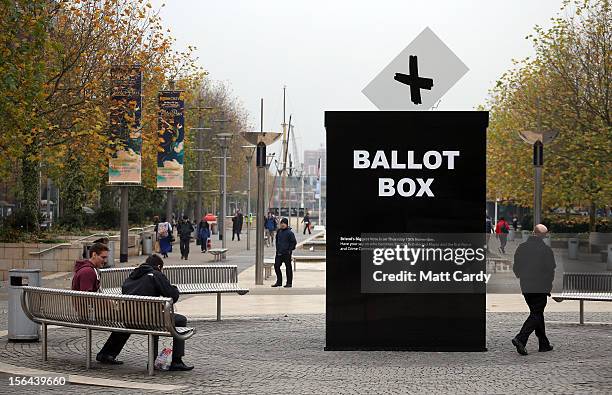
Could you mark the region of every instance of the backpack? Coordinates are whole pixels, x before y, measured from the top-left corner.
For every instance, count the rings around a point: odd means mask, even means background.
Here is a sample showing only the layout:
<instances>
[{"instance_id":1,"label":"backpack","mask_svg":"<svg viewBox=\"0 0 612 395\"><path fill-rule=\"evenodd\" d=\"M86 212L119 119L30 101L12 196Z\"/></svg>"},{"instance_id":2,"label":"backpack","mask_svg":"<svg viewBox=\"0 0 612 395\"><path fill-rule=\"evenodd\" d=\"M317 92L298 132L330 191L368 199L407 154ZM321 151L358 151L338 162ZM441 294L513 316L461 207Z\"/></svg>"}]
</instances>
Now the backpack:
<instances>
[{"instance_id":1,"label":"backpack","mask_svg":"<svg viewBox=\"0 0 612 395\"><path fill-rule=\"evenodd\" d=\"M160 223L158 226L158 234L160 238L166 238L168 235L169 234L168 229L168 223L164 222L166 223Z\"/></svg>"}]
</instances>

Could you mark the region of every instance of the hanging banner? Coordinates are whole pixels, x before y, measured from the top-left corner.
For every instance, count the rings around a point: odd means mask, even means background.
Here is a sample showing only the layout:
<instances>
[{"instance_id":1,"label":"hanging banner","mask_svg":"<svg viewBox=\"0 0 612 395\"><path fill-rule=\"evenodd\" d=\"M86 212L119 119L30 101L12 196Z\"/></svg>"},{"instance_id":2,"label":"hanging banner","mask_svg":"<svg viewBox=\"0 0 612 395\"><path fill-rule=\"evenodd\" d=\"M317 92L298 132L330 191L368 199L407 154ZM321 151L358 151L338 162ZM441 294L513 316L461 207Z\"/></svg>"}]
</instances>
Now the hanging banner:
<instances>
[{"instance_id":1,"label":"hanging banner","mask_svg":"<svg viewBox=\"0 0 612 395\"><path fill-rule=\"evenodd\" d=\"M157 164L157 188L183 188L184 139L184 92L180 91L160 91L158 97L159 108L158 121L158 141Z\"/></svg>"},{"instance_id":2,"label":"hanging banner","mask_svg":"<svg viewBox=\"0 0 612 395\"><path fill-rule=\"evenodd\" d=\"M116 149L109 162L109 184L141 184L141 163L142 141L141 127L142 109L142 67L138 65L123 65L111 67L111 95L110 118L110 130Z\"/></svg>"}]
</instances>

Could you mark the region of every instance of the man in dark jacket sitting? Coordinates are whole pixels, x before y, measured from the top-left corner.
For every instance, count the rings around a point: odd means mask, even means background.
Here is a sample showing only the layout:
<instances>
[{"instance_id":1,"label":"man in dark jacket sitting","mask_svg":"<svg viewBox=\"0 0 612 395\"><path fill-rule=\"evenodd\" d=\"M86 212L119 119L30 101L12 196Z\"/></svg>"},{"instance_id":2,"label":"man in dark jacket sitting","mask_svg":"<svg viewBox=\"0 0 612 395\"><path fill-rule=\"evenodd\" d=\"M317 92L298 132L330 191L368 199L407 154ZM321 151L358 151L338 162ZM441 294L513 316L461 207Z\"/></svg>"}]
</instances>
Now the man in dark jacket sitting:
<instances>
[{"instance_id":1,"label":"man in dark jacket sitting","mask_svg":"<svg viewBox=\"0 0 612 395\"><path fill-rule=\"evenodd\" d=\"M162 271L164 262L158 255L152 255L147 258L145 262L133 270L122 286L122 294L159 297L160 296L172 298L175 303L179 298L179 292L176 286L172 285ZM114 364L124 363L115 359L121 351L130 336L129 333L113 332L110 336L101 350L95 359L101 363ZM188 366L183 363L182 359L185 349L184 340L173 338L173 344L172 361L169 370L176 371L187 371L193 369L193 366ZM187 321L185 316L175 313L174 316L176 327L186 327ZM155 337L155 355L158 355L158 337Z\"/></svg>"},{"instance_id":2,"label":"man in dark jacket sitting","mask_svg":"<svg viewBox=\"0 0 612 395\"><path fill-rule=\"evenodd\" d=\"M276 254L274 267L277 279L275 284L271 287L280 287L282 284L282 278L281 265L285 262L287 277L287 282L284 288L291 288L293 276L291 259L293 250L295 249L297 242L294 234L288 224L287 218L282 218L279 229L276 235Z\"/></svg>"},{"instance_id":3,"label":"man in dark jacket sitting","mask_svg":"<svg viewBox=\"0 0 612 395\"><path fill-rule=\"evenodd\" d=\"M544 310L547 303L547 299L552 289L556 265L552 249L544 243L543 239L547 234L548 230L543 224L538 224L534 229L534 235L529 237L527 241L521 244L515 252L513 270L516 276L520 281L521 291L530 310L530 315L524 323L520 331L512 341L519 354L527 355L526 345L530 335L534 330L539 342L539 352L551 351L553 347L546 336L545 329Z\"/></svg>"}]
</instances>

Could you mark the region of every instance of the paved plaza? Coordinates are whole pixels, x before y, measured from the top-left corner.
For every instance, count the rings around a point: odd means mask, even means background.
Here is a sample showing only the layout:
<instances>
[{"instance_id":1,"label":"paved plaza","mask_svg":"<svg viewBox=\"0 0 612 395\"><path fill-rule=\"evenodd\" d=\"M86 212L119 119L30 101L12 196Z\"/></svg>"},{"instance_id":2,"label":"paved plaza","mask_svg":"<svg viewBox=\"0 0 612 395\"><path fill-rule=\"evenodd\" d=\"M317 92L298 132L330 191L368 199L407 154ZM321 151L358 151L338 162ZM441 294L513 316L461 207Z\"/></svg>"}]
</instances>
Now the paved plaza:
<instances>
[{"instance_id":1,"label":"paved plaza","mask_svg":"<svg viewBox=\"0 0 612 395\"><path fill-rule=\"evenodd\" d=\"M132 336L121 356L126 365L109 367L95 364L89 372L84 369L85 338L83 331L63 328L50 330L49 362L44 364L40 359L40 344L2 342L2 363L61 373L132 382L177 386L173 393L330 393L577 393L612 393L612 331L610 327L598 325L581 327L570 324L554 323L548 325L549 336L557 348L552 353L538 353L534 343L529 344L530 356L520 357L509 342L525 315L518 313L488 313L488 352L480 353L342 352L324 352L324 314L273 316L262 318L238 317L218 322L201 320L193 323L198 332L187 344L186 360L197 365L193 372L157 372L154 377L148 377L145 370L146 336ZM95 393L110 393L109 389L70 385L63 387L45 388L52 393L76 393L84 390ZM568 313L550 313L548 319L568 322L574 316ZM611 313L587 314L587 319L597 321L612 320ZM102 346L107 334L94 332L94 350ZM8 394L12 390L3 376L2 392ZM113 389L112 393L135 393L135 389L120 391Z\"/></svg>"},{"instance_id":2,"label":"paved plaza","mask_svg":"<svg viewBox=\"0 0 612 395\"><path fill-rule=\"evenodd\" d=\"M186 344L185 361L196 366L192 372L158 372L151 378L146 373L147 337L133 335L118 358L126 363L120 366L101 365L94 362L90 370L85 370L85 331L77 329L51 327L49 331L49 360L42 363L40 343L15 343L6 341L6 330L0 343L0 393L91 393L126 394L152 392L229 394L242 393L295 393L299 394L404 393L612 393L612 324L612 303L586 303L586 321L597 323L582 326L575 324L578 318L578 302L557 303L550 300L546 315L548 334L556 349L548 353L538 353L535 338L528 344L529 356L523 357L517 354L509 340L516 334L527 314L527 308L520 294L490 294L487 298L487 352L476 353L414 352L325 352L325 263L300 263L294 276L294 289L270 289L274 275L261 286L254 286L253 250L247 252L243 243L228 244L232 248L227 263L241 267L240 284L251 289L247 295L223 295L222 300L223 321L215 321L216 299L214 295L183 296L176 306L177 311L187 316L197 332ZM70 384L54 387L12 387L9 380L19 374L42 375L59 374L68 378ZM70 274L45 279L43 285L59 287L69 284ZM103 332L93 332L94 353L101 347L109 334ZM7 301L1 300L0 330L7 328ZM210 257L195 251L194 244L191 263L209 263ZM176 253L168 259L168 263L181 264ZM298 247L296 254L312 254L316 253ZM171 339L164 338L161 346L171 346Z\"/></svg>"}]
</instances>

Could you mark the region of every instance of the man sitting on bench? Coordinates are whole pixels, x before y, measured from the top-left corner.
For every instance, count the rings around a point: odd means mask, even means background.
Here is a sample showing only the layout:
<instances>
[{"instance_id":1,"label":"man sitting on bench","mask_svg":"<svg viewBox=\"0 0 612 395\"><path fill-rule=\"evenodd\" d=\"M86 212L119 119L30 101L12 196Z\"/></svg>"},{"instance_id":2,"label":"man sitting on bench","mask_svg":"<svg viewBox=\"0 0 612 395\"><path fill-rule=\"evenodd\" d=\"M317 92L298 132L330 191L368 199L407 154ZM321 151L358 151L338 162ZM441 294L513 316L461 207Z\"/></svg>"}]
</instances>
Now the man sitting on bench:
<instances>
[{"instance_id":1,"label":"man sitting on bench","mask_svg":"<svg viewBox=\"0 0 612 395\"><path fill-rule=\"evenodd\" d=\"M124 282L122 288L122 294L133 295L150 296L157 297L162 296L172 298L175 304L179 297L179 292L176 286L172 285L162 271L164 263L161 257L157 255L152 255L147 258L145 262L133 270L129 276ZM129 338L131 334L120 332L113 332L110 336L101 350L97 355L96 360L102 363L117 364L122 364L116 358ZM188 366L183 363L182 359L185 347L184 340L173 338L173 345L172 360L169 370L174 371L185 371L192 370L194 366ZM185 316L175 313L174 316L176 327L186 327L187 321ZM155 336L155 355L158 355L158 336Z\"/></svg>"}]
</instances>

